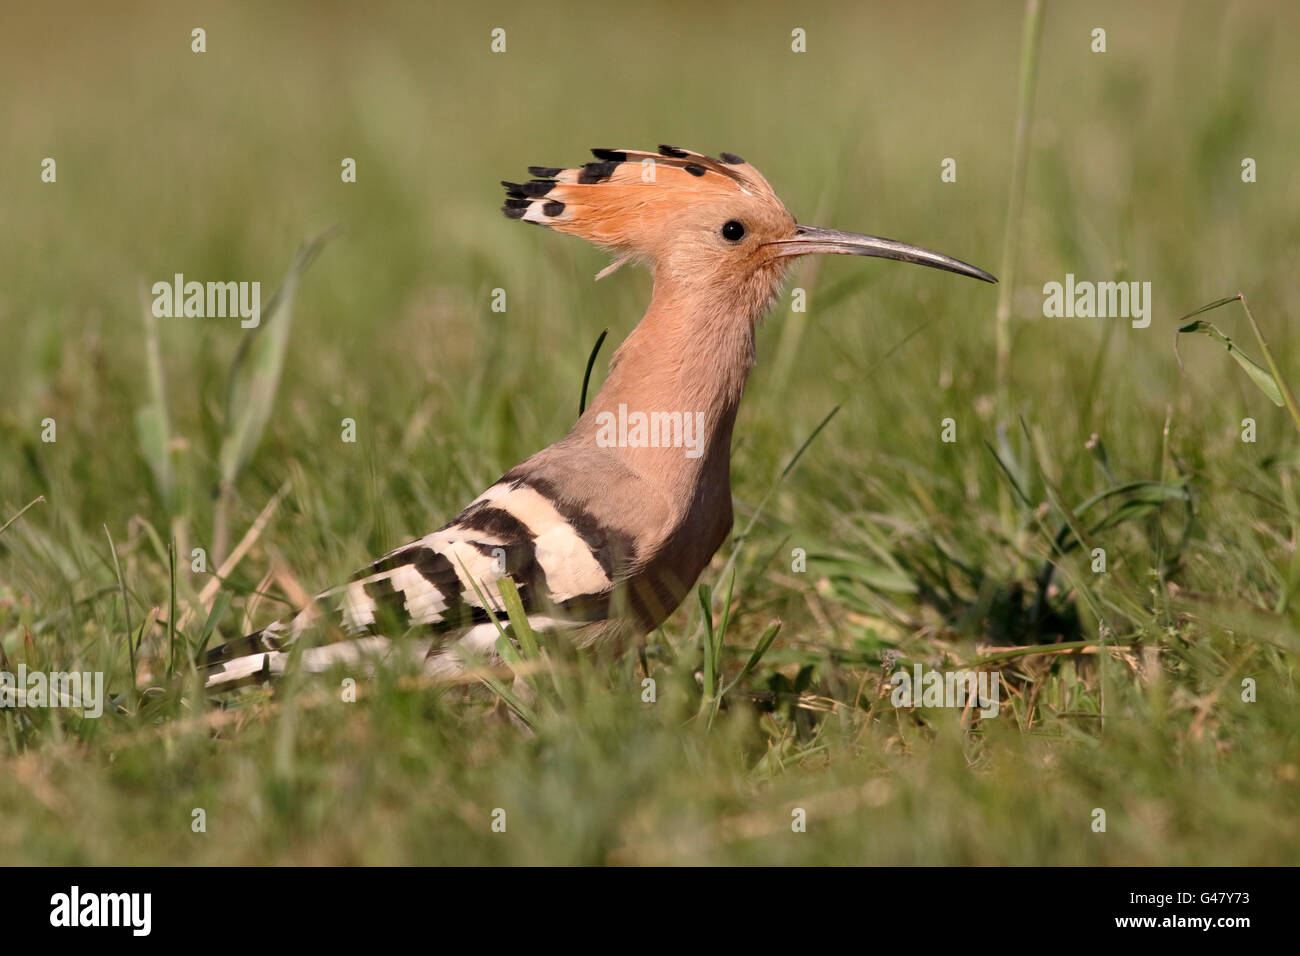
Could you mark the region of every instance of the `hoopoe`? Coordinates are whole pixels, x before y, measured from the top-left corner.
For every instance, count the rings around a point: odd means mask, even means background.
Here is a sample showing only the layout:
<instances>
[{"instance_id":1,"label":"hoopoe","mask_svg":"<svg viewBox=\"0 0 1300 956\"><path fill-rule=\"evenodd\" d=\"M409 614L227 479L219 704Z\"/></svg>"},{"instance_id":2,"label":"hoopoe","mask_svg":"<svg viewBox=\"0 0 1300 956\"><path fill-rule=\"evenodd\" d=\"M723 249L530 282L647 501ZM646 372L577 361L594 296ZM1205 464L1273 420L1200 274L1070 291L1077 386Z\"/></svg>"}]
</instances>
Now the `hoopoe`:
<instances>
[{"instance_id":1,"label":"hoopoe","mask_svg":"<svg viewBox=\"0 0 1300 956\"><path fill-rule=\"evenodd\" d=\"M294 617L215 649L206 656L206 686L222 689L284 671L291 642L312 627L330 624L343 639L303 649L300 665L311 671L389 649L391 638L410 633L429 673L451 675L472 659L497 661L495 617L505 620L497 583L511 577L535 631L562 633L579 648L623 648L660 625L684 598L731 530L730 449L739 402L755 357L755 326L774 303L793 257L817 253L874 256L917 263L995 283L993 275L959 260L893 240L798 224L756 168L726 151L719 159L667 145L655 151L596 149L594 161L577 168L530 167L531 181L506 183L505 216L587 239L612 251L616 258L597 278L632 260L647 262L654 274L650 308L612 358L605 383L565 437L515 466L442 528L382 556Z\"/></svg>"}]
</instances>

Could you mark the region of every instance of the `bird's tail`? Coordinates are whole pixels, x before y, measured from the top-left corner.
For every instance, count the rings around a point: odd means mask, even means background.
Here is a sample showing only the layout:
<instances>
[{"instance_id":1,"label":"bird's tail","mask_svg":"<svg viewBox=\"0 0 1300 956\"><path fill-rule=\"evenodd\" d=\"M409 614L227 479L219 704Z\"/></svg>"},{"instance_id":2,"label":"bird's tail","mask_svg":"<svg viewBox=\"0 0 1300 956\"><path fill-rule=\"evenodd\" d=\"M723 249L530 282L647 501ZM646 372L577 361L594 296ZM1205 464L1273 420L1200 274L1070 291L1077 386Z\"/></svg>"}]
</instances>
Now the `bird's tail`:
<instances>
[{"instance_id":1,"label":"bird's tail","mask_svg":"<svg viewBox=\"0 0 1300 956\"><path fill-rule=\"evenodd\" d=\"M203 663L204 686L216 693L278 677L285 673L292 655L296 659L292 667L309 672L323 672L338 663L353 665L388 651L393 644L387 635L402 635L415 625L433 625L440 617L428 611L431 606L427 592L454 572L448 564L443 577L411 575L412 563L406 556L411 546L392 552L358 572L348 584L320 593L295 616L208 650ZM431 641L413 641L412 647L427 654ZM435 632L426 626L427 635Z\"/></svg>"},{"instance_id":2,"label":"bird's tail","mask_svg":"<svg viewBox=\"0 0 1300 956\"><path fill-rule=\"evenodd\" d=\"M337 664L360 665L388 652L392 645L389 638L378 633L378 622L372 618L370 627L360 628L349 618L338 600L347 590L337 589L318 596L313 603L291 619L278 621L262 629L229 641L206 652L202 667L205 688L218 693L280 677L287 669L291 656L297 657L294 668L311 673L322 672ZM419 654L427 653L429 641L417 641ZM310 647L302 635L312 632Z\"/></svg>"},{"instance_id":3,"label":"bird's tail","mask_svg":"<svg viewBox=\"0 0 1300 956\"><path fill-rule=\"evenodd\" d=\"M219 693L281 677L285 673L299 631L296 619L288 625L280 622L209 650L205 657L202 673L206 690ZM386 637L374 634L349 637L341 636L337 640L299 649L295 667L309 673L323 672L338 664L361 666L388 653L393 643ZM430 642L417 640L412 643L411 651L420 657L427 653Z\"/></svg>"}]
</instances>

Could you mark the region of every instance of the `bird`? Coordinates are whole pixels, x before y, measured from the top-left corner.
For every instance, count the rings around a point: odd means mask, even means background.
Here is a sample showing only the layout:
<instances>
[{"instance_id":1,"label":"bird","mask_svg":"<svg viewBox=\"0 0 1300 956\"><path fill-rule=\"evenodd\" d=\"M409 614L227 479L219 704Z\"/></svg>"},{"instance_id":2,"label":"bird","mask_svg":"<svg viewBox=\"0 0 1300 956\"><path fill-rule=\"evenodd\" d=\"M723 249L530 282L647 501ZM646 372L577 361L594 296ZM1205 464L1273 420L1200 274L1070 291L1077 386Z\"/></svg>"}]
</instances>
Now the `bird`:
<instances>
[{"instance_id":1,"label":"bird","mask_svg":"<svg viewBox=\"0 0 1300 956\"><path fill-rule=\"evenodd\" d=\"M360 569L347 584L321 593L295 616L210 650L202 663L205 687L216 692L283 675L297 640L310 631L331 635L301 648L295 664L311 672L389 652L399 637L432 676L453 676L477 661L499 662L497 620L505 620L501 581L511 578L533 631L583 650L623 651L662 624L683 600L732 530L730 454L738 407L756 356L756 328L777 299L792 260L812 254L850 254L919 264L993 283L994 275L960 260L892 239L800 224L755 167L728 151L715 157L664 144L656 150L593 149L594 160L575 167L531 166L525 182L506 181L505 217L585 239L615 256L597 280L630 262L648 265L654 279L651 300L643 317L611 357L605 382L565 435L512 468L439 529L395 549Z\"/></svg>"}]
</instances>

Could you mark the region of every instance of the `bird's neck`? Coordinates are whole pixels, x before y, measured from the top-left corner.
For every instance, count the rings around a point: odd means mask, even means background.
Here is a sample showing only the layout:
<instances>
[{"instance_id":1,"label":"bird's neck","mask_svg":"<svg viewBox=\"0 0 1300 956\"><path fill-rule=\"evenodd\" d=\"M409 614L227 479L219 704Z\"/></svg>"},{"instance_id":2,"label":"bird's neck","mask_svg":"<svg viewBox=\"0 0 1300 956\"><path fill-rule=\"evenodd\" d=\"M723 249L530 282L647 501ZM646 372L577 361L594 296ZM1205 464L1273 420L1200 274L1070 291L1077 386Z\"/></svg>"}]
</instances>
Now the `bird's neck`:
<instances>
[{"instance_id":1,"label":"bird's neck","mask_svg":"<svg viewBox=\"0 0 1300 956\"><path fill-rule=\"evenodd\" d=\"M754 362L754 316L735 312L734 297L729 310L725 295L702 295L698 287L683 287L658 274L649 311L612 358L608 377L570 436L612 448L629 467L669 499L690 508L703 487L721 485L721 493L729 496L729 459L732 430L745 383Z\"/></svg>"}]
</instances>

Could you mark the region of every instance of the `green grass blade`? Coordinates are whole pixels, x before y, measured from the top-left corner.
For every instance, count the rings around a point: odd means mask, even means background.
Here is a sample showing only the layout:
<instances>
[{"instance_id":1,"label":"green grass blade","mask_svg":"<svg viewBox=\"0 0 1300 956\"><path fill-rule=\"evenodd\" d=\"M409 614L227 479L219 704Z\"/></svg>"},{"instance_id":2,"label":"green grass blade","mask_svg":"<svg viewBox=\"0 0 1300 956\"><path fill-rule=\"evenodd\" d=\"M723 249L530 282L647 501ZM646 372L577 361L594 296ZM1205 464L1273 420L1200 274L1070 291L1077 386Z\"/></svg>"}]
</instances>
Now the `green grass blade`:
<instances>
[{"instance_id":1,"label":"green grass blade","mask_svg":"<svg viewBox=\"0 0 1300 956\"><path fill-rule=\"evenodd\" d=\"M193 656L196 666L201 665L208 644L219 622L232 602L234 596L232 592L223 590L218 592L213 602L212 607L203 624Z\"/></svg>"},{"instance_id":2,"label":"green grass blade","mask_svg":"<svg viewBox=\"0 0 1300 956\"><path fill-rule=\"evenodd\" d=\"M494 646L502 659L518 676L527 681L530 679L519 672L518 667L523 661L517 649L513 646L505 629L494 611L478 581L470 574L464 563L458 559L462 570L472 586L482 605L498 632L498 638ZM490 688L500 697L532 728L536 728L538 722L536 714L498 680L490 675L481 674L478 679Z\"/></svg>"},{"instance_id":3,"label":"green grass blade","mask_svg":"<svg viewBox=\"0 0 1300 956\"><path fill-rule=\"evenodd\" d=\"M1280 386L1271 373L1246 354L1226 335L1209 321L1199 319L1179 327L1177 335L1201 333L1207 335L1224 346L1228 353L1242 368L1261 391L1277 406L1283 407L1285 403Z\"/></svg>"},{"instance_id":4,"label":"green grass blade","mask_svg":"<svg viewBox=\"0 0 1300 956\"><path fill-rule=\"evenodd\" d=\"M502 577L496 582L511 625L511 629L519 642L523 658L535 662L541 658L538 640L530 624L515 582L510 577Z\"/></svg>"},{"instance_id":5,"label":"green grass blade","mask_svg":"<svg viewBox=\"0 0 1300 956\"><path fill-rule=\"evenodd\" d=\"M745 664L737 675L726 687L719 696L724 696L737 686L756 668L772 645L782 626L782 621L776 619L763 632Z\"/></svg>"},{"instance_id":6,"label":"green grass blade","mask_svg":"<svg viewBox=\"0 0 1300 956\"><path fill-rule=\"evenodd\" d=\"M228 487L232 486L260 440L272 410L289 341L297 281L332 235L332 231L327 231L307 242L298 250L279 289L267 305L258 327L250 330L232 364L228 392L225 431L218 457L221 482Z\"/></svg>"},{"instance_id":7,"label":"green grass blade","mask_svg":"<svg viewBox=\"0 0 1300 956\"><path fill-rule=\"evenodd\" d=\"M700 583L697 593L703 614L702 648L703 656L703 693L701 707L706 707L712 699L714 692L714 633L711 603L711 590L708 584Z\"/></svg>"},{"instance_id":8,"label":"green grass blade","mask_svg":"<svg viewBox=\"0 0 1300 956\"><path fill-rule=\"evenodd\" d=\"M172 473L170 425L157 319L141 286L142 313L145 330L145 352L149 386L150 401L135 412L135 425L141 451L152 473L165 507L170 509L172 504Z\"/></svg>"},{"instance_id":9,"label":"green grass blade","mask_svg":"<svg viewBox=\"0 0 1300 956\"><path fill-rule=\"evenodd\" d=\"M106 524L104 530L109 542L113 565L123 604L123 610L125 621L125 637L132 680L134 683L136 670L135 651L132 639L132 630L130 612L129 598L125 581L120 565L115 544Z\"/></svg>"}]
</instances>

